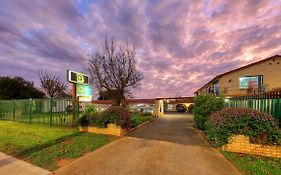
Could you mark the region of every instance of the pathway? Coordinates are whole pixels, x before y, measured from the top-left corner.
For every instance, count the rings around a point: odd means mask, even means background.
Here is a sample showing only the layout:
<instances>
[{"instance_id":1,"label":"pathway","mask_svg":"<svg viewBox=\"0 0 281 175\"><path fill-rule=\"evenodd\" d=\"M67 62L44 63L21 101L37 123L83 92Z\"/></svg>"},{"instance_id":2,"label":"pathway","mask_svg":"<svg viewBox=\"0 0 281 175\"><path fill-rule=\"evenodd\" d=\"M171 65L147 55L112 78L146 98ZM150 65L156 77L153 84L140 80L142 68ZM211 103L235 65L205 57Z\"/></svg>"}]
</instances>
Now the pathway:
<instances>
[{"instance_id":1,"label":"pathway","mask_svg":"<svg viewBox=\"0 0 281 175\"><path fill-rule=\"evenodd\" d=\"M21 160L12 157L0 152L0 174L3 175L46 175L50 173L50 172L46 170L35 166L31 164Z\"/></svg>"}]
</instances>

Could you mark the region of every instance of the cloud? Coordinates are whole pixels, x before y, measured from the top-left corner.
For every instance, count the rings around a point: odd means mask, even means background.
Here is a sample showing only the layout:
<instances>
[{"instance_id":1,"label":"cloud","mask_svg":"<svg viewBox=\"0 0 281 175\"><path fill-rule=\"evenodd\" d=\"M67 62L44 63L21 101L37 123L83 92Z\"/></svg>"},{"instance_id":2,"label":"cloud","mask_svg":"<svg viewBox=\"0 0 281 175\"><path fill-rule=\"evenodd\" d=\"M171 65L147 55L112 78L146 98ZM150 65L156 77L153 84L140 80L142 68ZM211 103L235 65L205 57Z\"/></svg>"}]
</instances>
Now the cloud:
<instances>
[{"instance_id":1,"label":"cloud","mask_svg":"<svg viewBox=\"0 0 281 175\"><path fill-rule=\"evenodd\" d=\"M38 83L37 70L42 68L58 74L64 79L66 69L73 69L81 72L87 63L87 55L95 51L100 45L106 34L113 35L115 39L121 42L130 42L136 47L137 55L137 66L144 74L144 79L140 88L134 90L134 97L145 98L167 96L185 96L192 95L195 90L218 74L275 54L281 54L281 23L281 1L254 0L246 1L242 0L234 1L211 0L207 1L202 0L186 1L174 0L150 1L134 0L130 1L124 0L91 0L87 1L79 0L55 0L45 1L11 0L9 1L0 1L0 75L19 75Z\"/></svg>"}]
</instances>

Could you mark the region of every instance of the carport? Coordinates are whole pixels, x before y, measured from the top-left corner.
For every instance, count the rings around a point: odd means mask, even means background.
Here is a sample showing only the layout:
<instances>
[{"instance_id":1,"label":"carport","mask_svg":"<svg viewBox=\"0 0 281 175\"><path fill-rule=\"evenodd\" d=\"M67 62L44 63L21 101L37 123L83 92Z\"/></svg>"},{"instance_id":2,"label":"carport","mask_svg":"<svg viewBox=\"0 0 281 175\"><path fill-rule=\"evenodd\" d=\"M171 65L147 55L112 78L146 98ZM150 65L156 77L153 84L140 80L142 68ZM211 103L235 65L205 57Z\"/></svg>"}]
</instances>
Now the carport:
<instances>
[{"instance_id":1,"label":"carport","mask_svg":"<svg viewBox=\"0 0 281 175\"><path fill-rule=\"evenodd\" d=\"M168 98L156 98L154 108L154 115L159 117L163 117L164 115L164 113L172 113L179 112L179 109L182 109L181 112L187 112L188 106L192 104L193 102L193 98L195 97L170 97Z\"/></svg>"}]
</instances>

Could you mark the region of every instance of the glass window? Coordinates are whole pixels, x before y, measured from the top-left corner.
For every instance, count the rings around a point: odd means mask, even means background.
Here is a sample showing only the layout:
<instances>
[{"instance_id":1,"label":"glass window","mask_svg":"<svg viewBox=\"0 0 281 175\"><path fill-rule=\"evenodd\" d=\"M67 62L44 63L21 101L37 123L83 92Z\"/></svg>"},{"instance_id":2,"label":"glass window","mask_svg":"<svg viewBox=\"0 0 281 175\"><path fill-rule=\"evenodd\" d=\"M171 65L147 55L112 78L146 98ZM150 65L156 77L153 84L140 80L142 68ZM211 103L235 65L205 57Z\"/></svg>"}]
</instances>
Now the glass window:
<instances>
[{"instance_id":1,"label":"glass window","mask_svg":"<svg viewBox=\"0 0 281 175\"><path fill-rule=\"evenodd\" d=\"M213 85L214 91L214 93L217 97L219 94L219 84L217 80Z\"/></svg>"},{"instance_id":2,"label":"glass window","mask_svg":"<svg viewBox=\"0 0 281 175\"><path fill-rule=\"evenodd\" d=\"M262 84L262 76L249 76L247 77L240 77L239 80L240 85L240 89L253 89L260 88Z\"/></svg>"}]
</instances>

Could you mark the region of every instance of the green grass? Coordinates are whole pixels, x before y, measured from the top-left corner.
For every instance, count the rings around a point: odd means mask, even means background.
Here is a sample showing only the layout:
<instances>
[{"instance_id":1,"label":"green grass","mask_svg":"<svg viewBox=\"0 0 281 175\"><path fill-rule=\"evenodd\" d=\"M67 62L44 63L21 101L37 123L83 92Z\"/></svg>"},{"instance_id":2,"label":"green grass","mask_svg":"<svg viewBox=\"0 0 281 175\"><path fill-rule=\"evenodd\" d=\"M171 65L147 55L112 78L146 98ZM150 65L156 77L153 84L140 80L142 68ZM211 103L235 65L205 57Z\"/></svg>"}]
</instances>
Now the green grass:
<instances>
[{"instance_id":1,"label":"green grass","mask_svg":"<svg viewBox=\"0 0 281 175\"><path fill-rule=\"evenodd\" d=\"M64 128L51 128L45 125L41 125L27 124L15 122L7 121L0 121L0 151L28 161L36 165L47 169L52 171L58 168L58 164L60 160L77 158L82 156L88 152L94 151L96 149L116 139L116 137L98 134L82 133L74 129Z\"/></svg>"},{"instance_id":2,"label":"green grass","mask_svg":"<svg viewBox=\"0 0 281 175\"><path fill-rule=\"evenodd\" d=\"M132 113L131 120L131 127L133 128L147 121L149 121L153 119L153 116L152 115L148 115L136 113L134 113L133 115Z\"/></svg>"},{"instance_id":3,"label":"green grass","mask_svg":"<svg viewBox=\"0 0 281 175\"><path fill-rule=\"evenodd\" d=\"M233 163L236 168L240 170L240 172L244 175L280 175L281 173L281 159L275 158L270 158L258 156L253 156L241 154L231 153L222 151L222 153L229 161Z\"/></svg>"},{"instance_id":4,"label":"green grass","mask_svg":"<svg viewBox=\"0 0 281 175\"><path fill-rule=\"evenodd\" d=\"M72 159L80 157L84 155L89 152L93 151L102 146L116 139L116 137L103 135L100 134L82 133L77 136L65 139L61 142L58 143L29 154L26 158L27 160L31 160L32 163L36 165L52 171L58 168L58 165L59 161Z\"/></svg>"}]
</instances>

